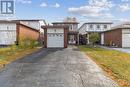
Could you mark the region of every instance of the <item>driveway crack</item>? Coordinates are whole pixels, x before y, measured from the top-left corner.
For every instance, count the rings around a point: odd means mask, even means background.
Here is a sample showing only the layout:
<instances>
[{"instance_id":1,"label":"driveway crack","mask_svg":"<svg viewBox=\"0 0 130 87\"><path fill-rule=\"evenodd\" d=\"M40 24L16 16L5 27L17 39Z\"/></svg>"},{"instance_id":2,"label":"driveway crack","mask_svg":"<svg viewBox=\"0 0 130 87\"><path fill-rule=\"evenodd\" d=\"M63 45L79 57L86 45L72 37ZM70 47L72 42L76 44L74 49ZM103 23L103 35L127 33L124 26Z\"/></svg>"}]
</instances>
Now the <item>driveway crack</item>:
<instances>
[{"instance_id":1,"label":"driveway crack","mask_svg":"<svg viewBox=\"0 0 130 87\"><path fill-rule=\"evenodd\" d=\"M84 79L83 81L81 74L77 74L80 76L81 82L83 86L84 87L86 87L84 83Z\"/></svg>"}]
</instances>

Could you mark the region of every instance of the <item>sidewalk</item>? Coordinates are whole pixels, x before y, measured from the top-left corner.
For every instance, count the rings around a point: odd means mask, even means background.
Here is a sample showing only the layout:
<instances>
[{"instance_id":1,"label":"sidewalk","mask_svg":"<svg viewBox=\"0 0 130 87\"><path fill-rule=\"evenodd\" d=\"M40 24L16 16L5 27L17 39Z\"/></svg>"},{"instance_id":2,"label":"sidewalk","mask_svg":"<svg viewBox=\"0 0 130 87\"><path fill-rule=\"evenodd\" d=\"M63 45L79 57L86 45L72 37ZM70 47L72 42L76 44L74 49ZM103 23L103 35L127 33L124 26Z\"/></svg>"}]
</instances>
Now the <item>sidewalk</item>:
<instances>
[{"instance_id":1,"label":"sidewalk","mask_svg":"<svg viewBox=\"0 0 130 87\"><path fill-rule=\"evenodd\" d=\"M130 54L130 48L112 48L104 46L99 46L99 47L110 50L115 50L123 52Z\"/></svg>"}]
</instances>

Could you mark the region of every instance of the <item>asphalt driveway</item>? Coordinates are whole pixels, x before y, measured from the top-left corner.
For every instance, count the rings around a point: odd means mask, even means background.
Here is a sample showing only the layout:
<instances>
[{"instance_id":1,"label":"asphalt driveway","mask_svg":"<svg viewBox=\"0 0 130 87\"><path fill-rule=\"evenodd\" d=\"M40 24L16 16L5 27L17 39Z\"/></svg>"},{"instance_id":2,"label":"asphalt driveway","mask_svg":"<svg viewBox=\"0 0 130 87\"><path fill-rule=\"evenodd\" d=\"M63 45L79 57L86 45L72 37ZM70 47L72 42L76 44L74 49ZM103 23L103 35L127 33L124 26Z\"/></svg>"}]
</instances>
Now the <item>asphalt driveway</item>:
<instances>
[{"instance_id":1,"label":"asphalt driveway","mask_svg":"<svg viewBox=\"0 0 130 87\"><path fill-rule=\"evenodd\" d=\"M0 87L118 87L116 83L105 75L103 71L90 59L83 53L82 53L74 46L70 46L66 49L42 49L35 53L27 56L12 63L6 66L5 69L0 72Z\"/></svg>"}]
</instances>

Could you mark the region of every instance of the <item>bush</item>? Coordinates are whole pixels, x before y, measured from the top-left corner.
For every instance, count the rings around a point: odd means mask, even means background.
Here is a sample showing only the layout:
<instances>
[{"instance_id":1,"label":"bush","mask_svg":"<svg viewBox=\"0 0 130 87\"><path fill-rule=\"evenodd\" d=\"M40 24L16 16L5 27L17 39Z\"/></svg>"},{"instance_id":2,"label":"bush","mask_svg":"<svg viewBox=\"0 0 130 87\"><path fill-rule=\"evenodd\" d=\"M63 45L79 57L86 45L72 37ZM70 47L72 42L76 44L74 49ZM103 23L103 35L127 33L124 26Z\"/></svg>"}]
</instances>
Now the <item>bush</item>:
<instances>
[{"instance_id":1,"label":"bush","mask_svg":"<svg viewBox=\"0 0 130 87\"><path fill-rule=\"evenodd\" d=\"M89 39L90 41L93 45L100 40L100 37L98 33L92 33L89 35Z\"/></svg>"},{"instance_id":2,"label":"bush","mask_svg":"<svg viewBox=\"0 0 130 87\"><path fill-rule=\"evenodd\" d=\"M37 46L38 46L39 43L37 43L39 42L31 38L26 38L21 40L20 39L19 46L19 47L24 48L33 48Z\"/></svg>"}]
</instances>

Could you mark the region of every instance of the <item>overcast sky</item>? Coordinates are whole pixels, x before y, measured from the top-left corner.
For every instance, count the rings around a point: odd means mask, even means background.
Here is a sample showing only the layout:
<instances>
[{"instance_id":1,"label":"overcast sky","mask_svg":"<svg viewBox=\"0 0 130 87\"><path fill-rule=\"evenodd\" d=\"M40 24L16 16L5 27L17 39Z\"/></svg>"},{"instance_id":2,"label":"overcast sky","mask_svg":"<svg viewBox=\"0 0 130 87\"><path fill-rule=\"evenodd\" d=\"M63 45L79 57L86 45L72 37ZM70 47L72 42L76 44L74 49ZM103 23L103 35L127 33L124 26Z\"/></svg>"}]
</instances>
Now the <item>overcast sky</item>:
<instances>
[{"instance_id":1,"label":"overcast sky","mask_svg":"<svg viewBox=\"0 0 130 87\"><path fill-rule=\"evenodd\" d=\"M100 21L129 21L130 19L130 0L16 0L16 9L15 16L16 18L29 19L44 19L48 22L50 23L54 21L61 21L66 17L75 17L77 18L79 22L95 21L99 20Z\"/></svg>"}]
</instances>

